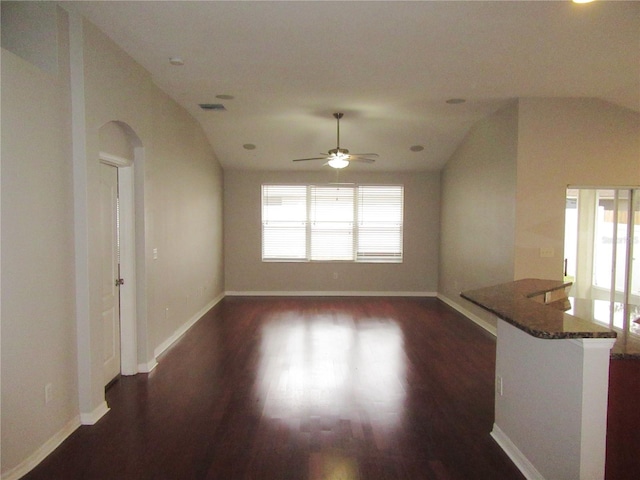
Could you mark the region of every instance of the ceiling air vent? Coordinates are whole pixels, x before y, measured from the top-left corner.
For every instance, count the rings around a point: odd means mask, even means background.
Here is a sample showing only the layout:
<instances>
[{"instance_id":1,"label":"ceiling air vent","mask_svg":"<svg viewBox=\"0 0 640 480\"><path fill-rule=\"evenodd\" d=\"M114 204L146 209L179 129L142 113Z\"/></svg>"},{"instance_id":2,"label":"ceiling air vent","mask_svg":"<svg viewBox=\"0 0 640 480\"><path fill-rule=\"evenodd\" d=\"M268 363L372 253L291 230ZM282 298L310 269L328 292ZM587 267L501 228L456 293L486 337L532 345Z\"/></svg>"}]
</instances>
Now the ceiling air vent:
<instances>
[{"instance_id":1,"label":"ceiling air vent","mask_svg":"<svg viewBox=\"0 0 640 480\"><path fill-rule=\"evenodd\" d=\"M199 104L200 108L204 110L211 111L209 110L216 111L225 111L226 109L223 104L203 103Z\"/></svg>"}]
</instances>

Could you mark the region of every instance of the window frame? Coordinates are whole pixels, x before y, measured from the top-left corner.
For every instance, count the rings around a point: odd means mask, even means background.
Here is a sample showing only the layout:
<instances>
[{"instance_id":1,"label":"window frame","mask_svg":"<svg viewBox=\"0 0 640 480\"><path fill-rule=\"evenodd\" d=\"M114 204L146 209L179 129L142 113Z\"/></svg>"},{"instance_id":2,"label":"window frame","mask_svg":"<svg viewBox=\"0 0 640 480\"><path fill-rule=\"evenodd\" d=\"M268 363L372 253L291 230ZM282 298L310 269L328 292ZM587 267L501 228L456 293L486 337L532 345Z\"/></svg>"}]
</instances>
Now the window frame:
<instances>
[{"instance_id":1,"label":"window frame","mask_svg":"<svg viewBox=\"0 0 640 480\"><path fill-rule=\"evenodd\" d=\"M261 260L265 263L352 263L401 264L404 260L404 201L405 189L403 184L362 184L300 183L290 184L266 183L261 185ZM265 236L268 221L274 221L264 217L268 208L265 201L268 194L265 189L274 188L279 188L288 189L304 188L305 193L304 197L306 217L304 221L304 232L305 238L304 255L290 256L265 256ZM323 194L322 190L331 188L351 190L351 199L352 215L348 233L351 237L350 248L351 254L349 258L315 258L312 250L313 240L322 229L317 229L315 236L313 229L317 226L318 221L313 219L314 213L312 209L318 204L314 202L318 193ZM379 252L366 252L366 248L361 242L364 232L368 230L370 235L376 230L371 226L377 222L371 220L363 222L363 208L373 208L364 206L360 197L364 191L377 188L400 189L397 198L397 204L392 206L390 215L399 215L399 218L394 218L377 226L379 231L390 233L391 241L387 244L381 243L377 245L370 242L369 244L380 248ZM298 224L302 221L297 218L289 222ZM378 202L384 199L382 190L379 198ZM282 226L285 230L287 221L282 221ZM376 198L371 195L367 198ZM371 205L376 206L375 202Z\"/></svg>"}]
</instances>

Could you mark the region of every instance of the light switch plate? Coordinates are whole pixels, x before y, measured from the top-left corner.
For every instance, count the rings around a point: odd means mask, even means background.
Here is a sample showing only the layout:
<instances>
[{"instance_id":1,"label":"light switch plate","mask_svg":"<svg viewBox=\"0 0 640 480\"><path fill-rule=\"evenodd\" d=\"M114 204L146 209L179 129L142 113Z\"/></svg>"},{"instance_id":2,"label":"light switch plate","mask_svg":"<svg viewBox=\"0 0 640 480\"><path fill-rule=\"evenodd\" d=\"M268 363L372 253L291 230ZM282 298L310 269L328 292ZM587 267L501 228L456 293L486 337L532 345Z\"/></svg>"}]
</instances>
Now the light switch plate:
<instances>
[{"instance_id":1,"label":"light switch plate","mask_svg":"<svg viewBox=\"0 0 640 480\"><path fill-rule=\"evenodd\" d=\"M541 247L539 251L539 254L541 258L549 258L554 257L555 252L553 247Z\"/></svg>"}]
</instances>

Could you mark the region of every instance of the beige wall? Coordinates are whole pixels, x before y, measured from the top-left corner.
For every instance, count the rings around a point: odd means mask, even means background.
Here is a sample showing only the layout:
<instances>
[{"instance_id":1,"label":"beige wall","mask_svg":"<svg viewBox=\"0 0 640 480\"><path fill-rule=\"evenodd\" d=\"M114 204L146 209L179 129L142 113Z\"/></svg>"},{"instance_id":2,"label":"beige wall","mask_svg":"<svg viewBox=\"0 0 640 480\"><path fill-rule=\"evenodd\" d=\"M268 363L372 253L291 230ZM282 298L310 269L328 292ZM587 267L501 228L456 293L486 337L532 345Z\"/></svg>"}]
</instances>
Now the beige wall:
<instances>
[{"instance_id":1,"label":"beige wall","mask_svg":"<svg viewBox=\"0 0 640 480\"><path fill-rule=\"evenodd\" d=\"M1 405L1 466L3 472L19 463L60 430L77 415L78 410L74 304L73 211L69 119L69 89L68 78L43 71L3 48L1 62L2 90L2 124L1 147L2 164L1 195L1 263L2 298L1 303L1 373L2 388ZM44 388L50 382L53 386L53 400L45 406Z\"/></svg>"},{"instance_id":2,"label":"beige wall","mask_svg":"<svg viewBox=\"0 0 640 480\"><path fill-rule=\"evenodd\" d=\"M270 263L261 261L261 184L266 183L327 183L335 180L334 171L328 170L312 173L225 171L225 284L227 292L242 293L268 292L279 293L293 292L326 293L402 293L415 294L436 292L438 277L439 219L440 198L439 177L438 173L394 174L373 174L365 172L341 171L339 182L350 182L390 184L404 184L405 190L404 234L404 262L399 264L311 263ZM334 279L335 272L339 278Z\"/></svg>"},{"instance_id":3,"label":"beige wall","mask_svg":"<svg viewBox=\"0 0 640 480\"><path fill-rule=\"evenodd\" d=\"M1 1L0 5L2 21L1 35L2 41L2 47L8 50L43 70L54 75L68 67L68 63L63 60L58 66L58 34L67 28L58 24L59 17L56 12L57 8L56 2L35 1L31 2Z\"/></svg>"},{"instance_id":4,"label":"beige wall","mask_svg":"<svg viewBox=\"0 0 640 480\"><path fill-rule=\"evenodd\" d=\"M162 344L223 292L222 229L222 171L201 129L192 117L155 86L149 74L89 22L83 25L87 151L89 192L97 192L98 168L99 132L103 125L115 120L125 123L138 137L144 151L144 253L146 279L148 327L145 340L149 343L148 359ZM99 318L100 304L98 270L90 267L91 285L91 318ZM90 219L89 265L99 265L97 230ZM98 197L90 194L89 201L90 218L97 218ZM157 260L152 254L157 250Z\"/></svg>"},{"instance_id":5,"label":"beige wall","mask_svg":"<svg viewBox=\"0 0 640 480\"><path fill-rule=\"evenodd\" d=\"M99 262L94 226L101 127L111 121L123 122L135 133L144 152L143 235L140 247L143 252L149 351L157 349L225 290L235 292L337 292L424 294L437 291L458 301L457 291L526 276L558 278L561 273L565 185L640 185L640 114L594 100L523 100L474 127L442 174L442 203L439 174L375 174L342 172L341 182L404 183L406 190L404 264L277 264L260 262L260 185L264 182L330 182L327 173L228 172L224 174L196 121L155 86L149 74L94 27L84 22L81 40L84 62L79 65L84 86L82 123L84 144L72 143L71 128L77 128L79 119L71 116L67 16L61 9L47 6L34 15L56 32L57 46L43 45L43 37L17 38L24 59L2 50L1 311L1 417L2 427L1 470L4 475L79 421L79 376L100 364ZM89 235L88 268L90 303L90 365L78 363L76 353L77 338L76 295L74 241L72 154L75 145L86 155ZM555 249L553 258L540 258L540 247ZM44 387L52 384L52 402L44 404ZM90 388L98 401L103 391L99 381ZM24 28L9 29L19 36Z\"/></svg>"},{"instance_id":6,"label":"beige wall","mask_svg":"<svg viewBox=\"0 0 640 480\"><path fill-rule=\"evenodd\" d=\"M101 380L102 339L99 302L100 261L95 220L97 207L98 155L102 145L115 145L118 141L108 126L100 139L101 126L116 120L134 132L143 154L142 185L143 224L142 243L136 246L143 252L147 317L146 340L152 353L224 293L223 250L222 170L197 122L154 84L149 74L89 23L81 24L80 37L84 63L69 54L68 31L78 34L77 21L68 28L66 11L57 8L54 24L60 25L57 48L45 50L59 52L57 75L39 68L7 51L2 51L2 401L2 477L36 459L39 448L48 448L75 428L83 411L80 378L96 368L98 376L91 379L91 407L105 398ZM76 292L83 287L75 282L74 191L73 162L77 147L86 158L86 191L88 195L88 266L90 319L76 318ZM71 96L79 93L70 89L69 64L79 67L84 87L84 109L80 119L71 115ZM85 363L77 354L77 341L90 343L90 360ZM82 125L86 142L80 144L70 133ZM44 389L49 382L53 387L53 400L45 406ZM111 153L126 153L124 145L118 144ZM88 329L76 329L85 320ZM89 339L81 338L88 331Z\"/></svg>"},{"instance_id":7,"label":"beige wall","mask_svg":"<svg viewBox=\"0 0 640 480\"><path fill-rule=\"evenodd\" d=\"M515 255L514 278L534 277L561 280L563 269L563 253L565 194L567 185L597 186L640 185L640 114L597 99L521 99L519 103ZM540 256L540 248L553 248L553 257Z\"/></svg>"},{"instance_id":8,"label":"beige wall","mask_svg":"<svg viewBox=\"0 0 640 480\"><path fill-rule=\"evenodd\" d=\"M100 128L99 133L99 146L100 152L133 162L135 158L135 144L137 140L130 138L130 132L126 127L115 121L107 123Z\"/></svg>"},{"instance_id":9,"label":"beige wall","mask_svg":"<svg viewBox=\"0 0 640 480\"><path fill-rule=\"evenodd\" d=\"M442 171L442 205L439 294L447 300L463 307L494 328L495 319L485 311L458 296L461 291L513 280L514 248L516 164L518 130L517 126L518 108L516 102L474 126Z\"/></svg>"},{"instance_id":10,"label":"beige wall","mask_svg":"<svg viewBox=\"0 0 640 480\"><path fill-rule=\"evenodd\" d=\"M594 186L640 185L640 114L597 99L565 99L519 99L516 105L502 111L476 125L449 161L442 173L442 222L439 294L493 327L495 323L492 317L457 295L461 291L521 278L562 279L565 199L567 185Z\"/></svg>"},{"instance_id":11,"label":"beige wall","mask_svg":"<svg viewBox=\"0 0 640 480\"><path fill-rule=\"evenodd\" d=\"M150 339L154 350L186 322L224 292L223 251L223 178L222 169L213 154L201 129L183 109L163 94L154 99L153 135L147 157L151 159L147 183L151 190L147 213L149 231L153 233L147 243L150 250L158 249L158 260L152 260L152 251L148 252L151 259L149 265L150 292L149 319L153 321Z\"/></svg>"}]
</instances>

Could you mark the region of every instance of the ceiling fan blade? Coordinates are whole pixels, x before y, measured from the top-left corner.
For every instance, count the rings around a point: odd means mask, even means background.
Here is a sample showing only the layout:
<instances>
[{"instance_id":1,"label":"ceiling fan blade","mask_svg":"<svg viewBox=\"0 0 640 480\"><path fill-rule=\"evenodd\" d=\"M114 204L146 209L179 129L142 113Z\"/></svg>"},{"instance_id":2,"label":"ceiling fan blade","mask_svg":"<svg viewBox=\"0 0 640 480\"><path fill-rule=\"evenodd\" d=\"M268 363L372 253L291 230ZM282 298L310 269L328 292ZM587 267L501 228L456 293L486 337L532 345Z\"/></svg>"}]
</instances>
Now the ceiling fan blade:
<instances>
[{"instance_id":1,"label":"ceiling fan blade","mask_svg":"<svg viewBox=\"0 0 640 480\"><path fill-rule=\"evenodd\" d=\"M300 161L319 160L325 160L328 158L325 156L323 157L318 157L308 158L296 159L292 160L295 162Z\"/></svg>"},{"instance_id":2,"label":"ceiling fan blade","mask_svg":"<svg viewBox=\"0 0 640 480\"><path fill-rule=\"evenodd\" d=\"M353 157L348 160L351 162L370 163L374 163L376 159L359 157L353 158Z\"/></svg>"},{"instance_id":3,"label":"ceiling fan blade","mask_svg":"<svg viewBox=\"0 0 640 480\"><path fill-rule=\"evenodd\" d=\"M375 153L364 153L350 154L348 149L340 148L340 133L339 122L343 115L343 113L334 113L334 117L337 121L337 147L329 150L327 154L321 153L321 157L294 159L293 162L316 160L323 160L328 161L323 165L328 165L336 169L345 168L352 161L364 163L375 163L374 159L368 157L379 157L379 155Z\"/></svg>"}]
</instances>

